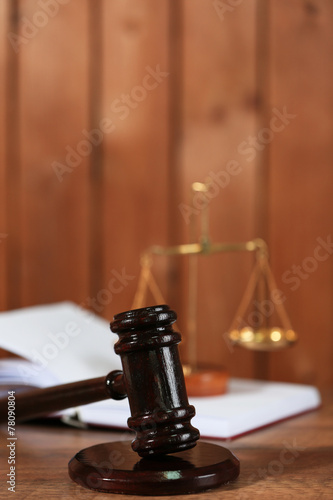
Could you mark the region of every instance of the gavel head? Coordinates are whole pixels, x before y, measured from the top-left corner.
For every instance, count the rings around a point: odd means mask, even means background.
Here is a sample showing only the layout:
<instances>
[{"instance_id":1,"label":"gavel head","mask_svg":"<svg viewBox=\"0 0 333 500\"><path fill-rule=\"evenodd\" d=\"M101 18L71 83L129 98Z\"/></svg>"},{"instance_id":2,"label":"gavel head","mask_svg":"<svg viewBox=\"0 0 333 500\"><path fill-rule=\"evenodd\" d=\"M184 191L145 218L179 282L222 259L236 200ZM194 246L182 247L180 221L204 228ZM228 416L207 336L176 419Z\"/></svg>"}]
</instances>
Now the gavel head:
<instances>
[{"instance_id":1,"label":"gavel head","mask_svg":"<svg viewBox=\"0 0 333 500\"><path fill-rule=\"evenodd\" d=\"M136 437L132 443L132 448L142 457L146 457L178 452L194 447L199 437L199 431L191 425L191 419L195 414L195 409L188 402L183 372L178 353L178 344L181 340L180 334L172 329L172 325L176 320L176 313L165 305L161 305L124 312L116 315L111 325L111 331L119 335L119 339L115 346L115 352L120 355L123 369L124 383L129 401L131 416L128 420L128 426L136 432Z\"/></svg>"}]
</instances>

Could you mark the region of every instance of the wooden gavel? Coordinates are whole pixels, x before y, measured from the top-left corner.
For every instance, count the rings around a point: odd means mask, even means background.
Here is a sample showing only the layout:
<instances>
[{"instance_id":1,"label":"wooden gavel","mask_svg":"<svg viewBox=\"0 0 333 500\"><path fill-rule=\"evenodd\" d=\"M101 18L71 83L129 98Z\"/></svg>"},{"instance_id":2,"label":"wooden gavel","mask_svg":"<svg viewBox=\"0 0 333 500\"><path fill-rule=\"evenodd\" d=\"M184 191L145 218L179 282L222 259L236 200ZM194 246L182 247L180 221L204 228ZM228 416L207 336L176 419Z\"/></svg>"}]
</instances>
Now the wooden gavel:
<instances>
[{"instance_id":1,"label":"wooden gavel","mask_svg":"<svg viewBox=\"0 0 333 500\"><path fill-rule=\"evenodd\" d=\"M123 369L110 372L107 376L28 392L16 395L16 405L17 421L55 412L67 408L86 404L110 398L118 400L128 397L131 413L128 423L129 428L136 431L136 437L132 444L133 449L141 456L172 453L193 447L199 438L199 431L192 426L190 422L195 413L194 407L189 405L177 345L181 340L180 334L172 329L172 325L176 320L176 314L167 306L163 305L130 311L116 315L110 329L119 335L119 339L115 346L115 352L120 356ZM0 409L3 421L7 411L7 400L1 400Z\"/></svg>"},{"instance_id":2,"label":"wooden gavel","mask_svg":"<svg viewBox=\"0 0 333 500\"><path fill-rule=\"evenodd\" d=\"M89 478L96 475L95 463L108 461L114 450L124 453L123 443L107 443L82 450L69 462L69 476L83 486L105 492L148 494L153 486L157 492L162 485L164 494L195 492L214 487L236 478L239 472L239 462L229 451L222 447L206 443L199 444L205 448L200 454L188 455L196 445L200 435L198 430L192 426L191 421L195 414L195 409L188 401L183 373L178 351L178 344L181 340L181 335L172 329L172 325L176 320L176 313L165 304L116 314L110 329L120 337L114 348L121 359L123 371L118 370L110 372L107 376L23 393L16 396L17 421L109 398L119 400L128 397L131 413L127 425L137 433L130 446L145 461L137 463L132 454L126 455L127 471L122 466L119 471L111 463L112 477L101 475L92 484ZM8 400L0 400L1 421L5 421ZM149 459L155 458L160 466L153 465ZM207 446L214 456L208 459ZM179 457L178 462L174 461L174 452ZM182 473L174 474L174 467ZM199 457L203 453L206 458ZM168 453L168 459L163 458Z\"/></svg>"}]
</instances>

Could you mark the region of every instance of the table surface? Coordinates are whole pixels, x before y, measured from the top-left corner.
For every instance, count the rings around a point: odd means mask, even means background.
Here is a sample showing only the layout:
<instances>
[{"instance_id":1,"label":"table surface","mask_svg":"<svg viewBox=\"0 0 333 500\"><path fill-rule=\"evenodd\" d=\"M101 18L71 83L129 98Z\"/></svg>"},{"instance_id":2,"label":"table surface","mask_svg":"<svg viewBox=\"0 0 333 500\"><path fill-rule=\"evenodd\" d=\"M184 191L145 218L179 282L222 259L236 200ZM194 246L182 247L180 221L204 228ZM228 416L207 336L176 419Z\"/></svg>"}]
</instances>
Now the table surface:
<instances>
[{"instance_id":1,"label":"table surface","mask_svg":"<svg viewBox=\"0 0 333 500\"><path fill-rule=\"evenodd\" d=\"M305 498L312 499L333 499L333 393L323 396L323 405L321 409L294 418L229 442L218 442L223 446L228 448L240 459L241 471L237 481L214 490L194 495L156 497L152 496L147 498L221 499L226 500L264 500ZM100 429L77 429L60 424L38 423L17 425L15 450L16 456L16 490L14 498L31 500L35 499L90 500L132 499L138 497L99 493L85 489L70 480L67 471L68 460L78 451L88 446L109 441L127 440L132 437L129 432ZM8 458L9 454L7 427L0 426L1 450L0 494L1 498L8 498L11 493L7 489L6 479L9 472Z\"/></svg>"}]
</instances>

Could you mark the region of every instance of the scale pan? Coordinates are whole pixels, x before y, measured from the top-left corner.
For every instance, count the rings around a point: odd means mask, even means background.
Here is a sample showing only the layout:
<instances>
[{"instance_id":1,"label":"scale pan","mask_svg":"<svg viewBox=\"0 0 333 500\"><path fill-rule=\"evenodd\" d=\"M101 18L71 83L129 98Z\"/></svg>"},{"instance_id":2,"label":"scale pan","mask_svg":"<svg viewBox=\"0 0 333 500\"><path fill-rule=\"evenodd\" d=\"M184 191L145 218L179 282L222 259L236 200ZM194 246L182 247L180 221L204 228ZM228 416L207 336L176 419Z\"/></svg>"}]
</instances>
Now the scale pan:
<instances>
[{"instance_id":1,"label":"scale pan","mask_svg":"<svg viewBox=\"0 0 333 500\"><path fill-rule=\"evenodd\" d=\"M234 344L251 350L264 351L272 351L291 346L297 341L297 335L294 330L275 327L254 329L250 327L245 327L241 329L235 329L229 332L229 339Z\"/></svg>"}]
</instances>

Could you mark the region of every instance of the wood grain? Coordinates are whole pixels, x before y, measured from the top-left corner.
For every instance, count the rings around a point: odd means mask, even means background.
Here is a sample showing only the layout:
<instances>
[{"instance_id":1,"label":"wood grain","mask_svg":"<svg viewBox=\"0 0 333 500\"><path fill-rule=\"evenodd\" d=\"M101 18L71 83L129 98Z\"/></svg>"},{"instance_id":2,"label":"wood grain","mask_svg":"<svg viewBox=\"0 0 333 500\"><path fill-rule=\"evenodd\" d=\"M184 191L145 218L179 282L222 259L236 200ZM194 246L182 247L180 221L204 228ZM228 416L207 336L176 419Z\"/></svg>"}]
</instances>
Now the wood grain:
<instances>
[{"instance_id":1,"label":"wood grain","mask_svg":"<svg viewBox=\"0 0 333 500\"><path fill-rule=\"evenodd\" d=\"M190 186L193 181L204 182L210 175L214 181L211 195L208 199L210 218L210 234L213 242L244 241L255 237L255 172L256 164L241 152L241 144L255 130L257 117L255 60L256 24L256 1L243 2L221 17L222 12L215 9L213 3L196 0L184 3L184 74L183 107L184 118L181 153L183 180L182 187L183 203L191 207L195 214L183 218L183 241L189 238L190 217L200 224L200 204L190 198ZM245 375L252 372L252 355L243 351L230 351L224 335L229 327L246 286L253 260L252 256L241 254L221 254L214 256L200 258L198 264L198 302L197 309L199 362L218 366L226 365L231 372ZM236 165L235 176L228 173L229 163ZM185 270L184 294L188 292L187 275ZM186 339L186 324L183 332Z\"/></svg>"},{"instance_id":2,"label":"wood grain","mask_svg":"<svg viewBox=\"0 0 333 500\"><path fill-rule=\"evenodd\" d=\"M289 310L292 323L300 338L299 345L290 351L272 357L270 377L279 380L291 380L324 386L333 378L332 354L333 350L332 326L333 320L333 290L332 285L333 267L332 250L326 250L322 243L332 240L332 199L333 178L332 159L333 155L332 136L333 119L331 111L333 102L329 76L333 73L333 34L331 29L333 20L333 6L331 1L305 2L296 1L271 2L271 71L272 85L271 106L280 110L285 109L295 116L281 133L276 134L271 144L271 176L268 188L270 195L269 220L270 226L270 245L273 265L278 283L286 297L285 305ZM316 259L316 249L319 245L321 249ZM297 271L293 266L301 266ZM323 370L318 366L327 366Z\"/></svg>"},{"instance_id":3,"label":"wood grain","mask_svg":"<svg viewBox=\"0 0 333 500\"><path fill-rule=\"evenodd\" d=\"M237 481L213 491L201 493L200 499L238 499L255 500L261 497L276 500L297 498L330 500L333 485L331 472L333 449L332 426L333 418L333 393L324 399L324 404L322 409L257 432L228 443L219 443L231 450L240 459L241 471ZM106 499L110 496L84 489L69 479L67 468L68 461L80 450L98 443L129 440L129 432L113 432L105 430L86 430L50 425L19 425L17 432L17 446L16 491L20 498L36 499L41 498L71 500L75 498L90 500ZM7 472L7 451L5 446L7 442L7 429L1 426L1 473L3 478ZM1 480L1 493L7 495L7 485ZM185 495L188 500L197 499L198 495ZM112 495L115 500L126 498L122 495ZM170 499L185 498L184 496L165 497L166 500ZM159 498L152 493L151 499ZM125 496L130 500L138 497Z\"/></svg>"},{"instance_id":4,"label":"wood grain","mask_svg":"<svg viewBox=\"0 0 333 500\"><path fill-rule=\"evenodd\" d=\"M227 254L198 260L198 361L218 366L225 365L233 375L312 383L324 387L332 384L332 256L319 262L312 260L319 238L330 241L332 224L331 201L332 186L332 92L331 85L333 37L333 9L331 0L253 0L229 2L198 0L139 0L75 0L62 4L54 15L47 14L38 0L10 0L0 2L0 165L0 232L9 235L0 245L0 310L62 300L72 300L111 320L114 314L131 308L138 280L140 253L152 244L174 244L189 241L189 224L179 208L182 203L193 207L189 192L192 181L204 181L209 174L224 176L228 161L238 162L239 169L222 187L217 185L209 201L212 241L243 241L260 235L268 240L273 273L286 299L285 305L301 341L294 349L269 356L231 349L224 337L245 288L253 262L253 255ZM182 355L187 357L188 263L177 259L157 257L152 268L165 299L179 314L179 326L185 339ZM296 117L270 141L262 142L275 110L282 112L284 108ZM94 130L96 146L73 163L80 162L79 167L66 166L66 155L86 138ZM297 281L293 268L304 264L310 271ZM22 37L16 51L6 35L11 32ZM56 161L66 167L59 180L52 167ZM249 141L260 138L260 147L250 147ZM156 73L165 75L154 80L147 68ZM196 208L196 223L202 211ZM156 301L149 295L147 306Z\"/></svg>"},{"instance_id":5,"label":"wood grain","mask_svg":"<svg viewBox=\"0 0 333 500\"><path fill-rule=\"evenodd\" d=\"M104 199L103 221L104 272L103 277L104 300L102 290L96 297L101 313L110 318L118 312L130 309L138 280L140 255L151 244L166 244L168 233L168 140L168 28L168 10L166 1L143 0L139 2L131 0L125 3L104 1L103 10L104 34L103 75L103 98L101 116L112 120L113 130L104 137L104 156L103 177L100 192ZM167 263L161 259L153 270L159 278L160 287L165 290ZM129 277L117 282L117 276L122 273ZM162 72L162 76L150 76L157 69ZM115 279L114 288L107 287L111 279Z\"/></svg>"},{"instance_id":6,"label":"wood grain","mask_svg":"<svg viewBox=\"0 0 333 500\"><path fill-rule=\"evenodd\" d=\"M0 43L0 130L0 310L6 309L6 251L7 237L6 210L6 125L6 85L7 51L8 47L4 43ZM1 1L0 8L0 39L5 40L8 29L8 3Z\"/></svg>"},{"instance_id":7,"label":"wood grain","mask_svg":"<svg viewBox=\"0 0 333 500\"><path fill-rule=\"evenodd\" d=\"M6 103L4 107L6 120L5 151L5 179L6 201L6 232L9 234L6 242L6 307L11 308L18 307L21 303L21 270L22 266L21 259L22 254L20 245L21 235L20 178L20 138L18 133L18 129L20 117L20 105L18 91L20 77L19 58L19 51L14 49L10 43L8 38L5 38L6 43L4 46L6 57L5 88L6 92ZM12 37L18 36L19 23L18 14L18 0L7 5L7 28Z\"/></svg>"},{"instance_id":8,"label":"wood grain","mask_svg":"<svg viewBox=\"0 0 333 500\"><path fill-rule=\"evenodd\" d=\"M21 121L19 130L21 151L21 214L22 222L20 243L22 254L22 304L27 305L70 299L80 303L88 294L89 187L88 180L90 158L88 146L80 145L85 139L84 130L89 130L88 103L88 81L89 61L87 24L88 20L88 1L82 0L79 9L76 2L60 5L57 15L49 17L44 27L41 21L36 33L20 50L20 71L22 75L19 88ZM38 1L30 0L20 3L21 33L24 28L23 20L28 19L37 22L35 17L41 10ZM75 150L72 161L66 160L69 151ZM65 172L55 166L55 162L65 166Z\"/></svg>"},{"instance_id":9,"label":"wood grain","mask_svg":"<svg viewBox=\"0 0 333 500\"><path fill-rule=\"evenodd\" d=\"M94 146L90 155L90 174L88 179L89 185L89 217L87 222L89 229L89 291L93 297L97 294L101 287L103 280L103 260L104 252L102 231L103 233L103 206L104 200L101 194L101 189L103 178L103 146L102 141ZM102 0L88 3L89 66L88 77L88 95L89 130L100 130L100 118L102 97L103 75L103 17Z\"/></svg>"}]
</instances>

